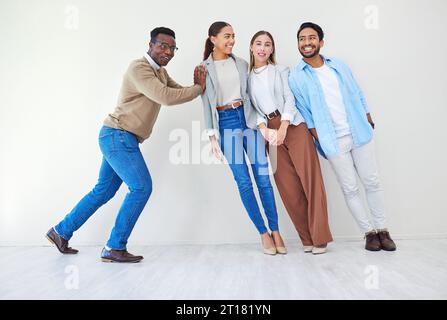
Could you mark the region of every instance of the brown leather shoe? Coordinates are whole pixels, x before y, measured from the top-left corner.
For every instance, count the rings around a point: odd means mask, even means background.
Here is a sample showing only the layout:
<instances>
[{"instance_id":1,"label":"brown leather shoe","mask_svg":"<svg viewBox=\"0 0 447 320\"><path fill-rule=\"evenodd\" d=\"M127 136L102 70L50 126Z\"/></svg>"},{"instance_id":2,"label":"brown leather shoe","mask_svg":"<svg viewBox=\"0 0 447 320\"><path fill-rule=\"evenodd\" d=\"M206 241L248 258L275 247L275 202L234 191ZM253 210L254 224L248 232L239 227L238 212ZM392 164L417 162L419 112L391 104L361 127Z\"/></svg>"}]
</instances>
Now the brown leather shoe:
<instances>
[{"instance_id":1,"label":"brown leather shoe","mask_svg":"<svg viewBox=\"0 0 447 320\"><path fill-rule=\"evenodd\" d=\"M104 247L101 254L101 258L103 262L108 262L129 263L135 263L139 262L143 260L143 256L136 256L131 254L126 251L128 250L108 250Z\"/></svg>"},{"instance_id":2,"label":"brown leather shoe","mask_svg":"<svg viewBox=\"0 0 447 320\"><path fill-rule=\"evenodd\" d=\"M396 246L394 242L391 238L389 233L387 230L383 230L378 232L378 236L381 244L381 248L384 250L389 251L394 251L396 250Z\"/></svg>"},{"instance_id":3,"label":"brown leather shoe","mask_svg":"<svg viewBox=\"0 0 447 320\"><path fill-rule=\"evenodd\" d=\"M56 245L57 249L63 254L77 254L78 252L79 251L68 246L68 241L61 237L54 229L55 228L52 228L47 232L46 237L52 244Z\"/></svg>"},{"instance_id":4,"label":"brown leather shoe","mask_svg":"<svg viewBox=\"0 0 447 320\"><path fill-rule=\"evenodd\" d=\"M368 232L365 236L366 240L365 247L365 249L371 251L380 251L382 247L381 248L381 243L378 234L374 231L370 231L372 232Z\"/></svg>"}]
</instances>

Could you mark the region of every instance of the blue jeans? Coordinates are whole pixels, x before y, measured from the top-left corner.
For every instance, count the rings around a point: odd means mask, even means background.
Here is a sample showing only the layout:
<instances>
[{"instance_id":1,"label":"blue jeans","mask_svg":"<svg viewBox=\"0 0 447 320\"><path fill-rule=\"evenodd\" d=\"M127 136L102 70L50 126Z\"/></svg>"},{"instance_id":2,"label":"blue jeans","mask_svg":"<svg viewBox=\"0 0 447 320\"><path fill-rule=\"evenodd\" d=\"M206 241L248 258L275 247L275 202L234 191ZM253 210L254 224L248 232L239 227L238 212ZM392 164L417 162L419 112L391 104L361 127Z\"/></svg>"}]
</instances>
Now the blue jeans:
<instances>
[{"instance_id":1,"label":"blue jeans","mask_svg":"<svg viewBox=\"0 0 447 320\"><path fill-rule=\"evenodd\" d=\"M113 198L123 181L128 186L129 190L116 218L115 225L106 246L116 250L125 250L130 235L138 218L145 206L152 192L152 180L144 159L140 151L138 141L135 135L126 131L103 126L99 135L99 144L103 157L97 184L73 209L55 228L56 232L65 239L69 241L73 234L77 230L104 204Z\"/></svg>"},{"instance_id":2,"label":"blue jeans","mask_svg":"<svg viewBox=\"0 0 447 320\"><path fill-rule=\"evenodd\" d=\"M271 231L278 231L278 218L273 189L270 181L267 156L265 143L263 138L259 131L247 128L243 107L234 109L230 109L219 111L219 127L221 139L221 148L230 167L237 185L244 206L255 226L260 234L267 232L253 189L252 183L245 157L245 152L251 164L252 170L268 222L269 227Z\"/></svg>"}]
</instances>

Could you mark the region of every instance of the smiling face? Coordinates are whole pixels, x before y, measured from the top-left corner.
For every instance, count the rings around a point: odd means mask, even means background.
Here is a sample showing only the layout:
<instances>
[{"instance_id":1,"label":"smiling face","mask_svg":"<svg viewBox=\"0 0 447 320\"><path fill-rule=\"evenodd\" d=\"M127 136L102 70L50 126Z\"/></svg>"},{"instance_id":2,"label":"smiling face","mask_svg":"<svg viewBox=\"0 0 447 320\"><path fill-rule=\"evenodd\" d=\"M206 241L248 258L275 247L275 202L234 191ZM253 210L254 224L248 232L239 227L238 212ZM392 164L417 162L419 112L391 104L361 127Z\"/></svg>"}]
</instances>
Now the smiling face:
<instances>
[{"instance_id":1,"label":"smiling face","mask_svg":"<svg viewBox=\"0 0 447 320\"><path fill-rule=\"evenodd\" d=\"M172 36L160 33L156 36L155 43L151 41L149 44L150 49L149 50L149 55L158 65L162 66L166 66L173 57L174 57L176 45L176 41Z\"/></svg>"},{"instance_id":2,"label":"smiling face","mask_svg":"<svg viewBox=\"0 0 447 320\"><path fill-rule=\"evenodd\" d=\"M304 58L312 58L320 54L320 48L324 46L324 41L322 40L320 41L317 31L311 28L305 28L299 33L298 38L298 47L299 51Z\"/></svg>"},{"instance_id":3,"label":"smiling face","mask_svg":"<svg viewBox=\"0 0 447 320\"><path fill-rule=\"evenodd\" d=\"M233 47L235 43L235 35L232 27L231 26L227 26L223 28L222 28L220 32L215 36L211 36L210 39L211 41L214 45L214 50L216 50L226 55L230 55L232 52Z\"/></svg>"},{"instance_id":4,"label":"smiling face","mask_svg":"<svg viewBox=\"0 0 447 320\"><path fill-rule=\"evenodd\" d=\"M274 52L274 45L272 39L266 34L262 34L255 38L251 46L250 45L250 50L253 56L255 65L263 65L267 64L271 56Z\"/></svg>"}]
</instances>

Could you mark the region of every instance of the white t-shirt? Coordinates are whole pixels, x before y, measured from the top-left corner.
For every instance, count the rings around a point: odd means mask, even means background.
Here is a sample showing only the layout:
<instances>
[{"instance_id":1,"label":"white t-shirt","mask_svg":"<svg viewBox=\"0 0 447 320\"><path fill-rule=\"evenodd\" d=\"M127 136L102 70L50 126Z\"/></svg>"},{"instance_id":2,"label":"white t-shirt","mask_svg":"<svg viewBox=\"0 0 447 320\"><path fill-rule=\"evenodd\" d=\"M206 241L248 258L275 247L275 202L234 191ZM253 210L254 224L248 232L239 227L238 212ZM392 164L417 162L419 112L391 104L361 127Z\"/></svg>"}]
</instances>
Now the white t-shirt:
<instances>
[{"instance_id":1,"label":"white t-shirt","mask_svg":"<svg viewBox=\"0 0 447 320\"><path fill-rule=\"evenodd\" d=\"M317 75L322 87L326 102L330 112L334 126L337 137L341 137L350 134L351 132L347 117L346 111L338 80L336 74L331 68L325 64L319 68L313 68Z\"/></svg>"},{"instance_id":2,"label":"white t-shirt","mask_svg":"<svg viewBox=\"0 0 447 320\"><path fill-rule=\"evenodd\" d=\"M240 77L234 59L230 57L224 60L220 60L214 61L216 71L217 75L217 79L219 84L219 89L217 93L217 102L218 106L226 105L234 101L241 100Z\"/></svg>"},{"instance_id":3,"label":"white t-shirt","mask_svg":"<svg viewBox=\"0 0 447 320\"><path fill-rule=\"evenodd\" d=\"M251 88L253 97L255 98L259 107L263 113L267 115L273 112L279 108L275 104L274 100L269 89L268 76L267 65L260 68L254 69L252 73L251 82Z\"/></svg>"}]
</instances>

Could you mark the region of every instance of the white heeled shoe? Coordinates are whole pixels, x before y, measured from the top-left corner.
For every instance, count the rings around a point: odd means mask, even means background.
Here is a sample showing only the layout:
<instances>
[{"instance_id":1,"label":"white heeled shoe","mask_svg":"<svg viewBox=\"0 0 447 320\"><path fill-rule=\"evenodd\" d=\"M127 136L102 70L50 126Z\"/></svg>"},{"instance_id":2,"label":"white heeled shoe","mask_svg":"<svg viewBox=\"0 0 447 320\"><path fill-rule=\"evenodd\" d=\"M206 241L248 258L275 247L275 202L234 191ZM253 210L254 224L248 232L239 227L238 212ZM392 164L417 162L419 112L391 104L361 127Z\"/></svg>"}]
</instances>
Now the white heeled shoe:
<instances>
[{"instance_id":1,"label":"white heeled shoe","mask_svg":"<svg viewBox=\"0 0 447 320\"><path fill-rule=\"evenodd\" d=\"M323 254L327 252L327 246L325 247L313 247L312 250L312 254L316 255L321 254Z\"/></svg>"},{"instance_id":2,"label":"white heeled shoe","mask_svg":"<svg viewBox=\"0 0 447 320\"><path fill-rule=\"evenodd\" d=\"M313 246L303 246L303 249L305 253L311 253L313 248Z\"/></svg>"}]
</instances>

